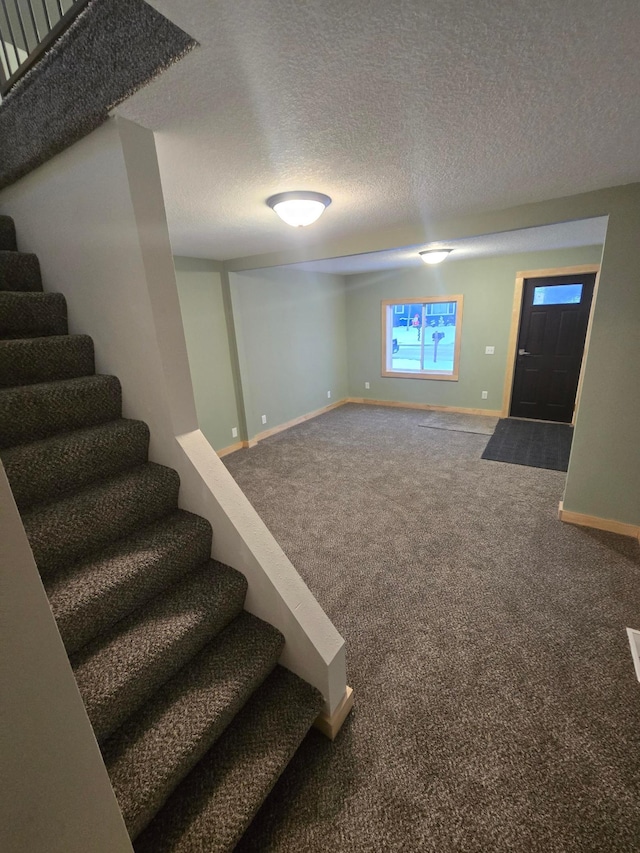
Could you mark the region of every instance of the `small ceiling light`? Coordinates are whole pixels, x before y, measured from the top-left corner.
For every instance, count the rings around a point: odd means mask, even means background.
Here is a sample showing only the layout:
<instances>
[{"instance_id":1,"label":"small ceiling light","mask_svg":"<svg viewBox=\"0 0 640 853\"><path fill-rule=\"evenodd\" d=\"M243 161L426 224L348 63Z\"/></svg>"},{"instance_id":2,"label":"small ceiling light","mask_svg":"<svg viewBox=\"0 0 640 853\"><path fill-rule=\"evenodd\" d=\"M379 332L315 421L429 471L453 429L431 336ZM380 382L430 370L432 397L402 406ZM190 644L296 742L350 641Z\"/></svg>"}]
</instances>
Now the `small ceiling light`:
<instances>
[{"instance_id":1,"label":"small ceiling light","mask_svg":"<svg viewBox=\"0 0 640 853\"><path fill-rule=\"evenodd\" d=\"M419 252L420 257L424 263L431 265L439 264L451 253L452 249L435 249L433 250L427 250Z\"/></svg>"},{"instance_id":2,"label":"small ceiling light","mask_svg":"<svg viewBox=\"0 0 640 853\"><path fill-rule=\"evenodd\" d=\"M293 191L280 193L267 199L266 204L273 209L284 222L295 227L301 227L309 225L318 219L331 202L330 197L321 193L301 191Z\"/></svg>"}]
</instances>

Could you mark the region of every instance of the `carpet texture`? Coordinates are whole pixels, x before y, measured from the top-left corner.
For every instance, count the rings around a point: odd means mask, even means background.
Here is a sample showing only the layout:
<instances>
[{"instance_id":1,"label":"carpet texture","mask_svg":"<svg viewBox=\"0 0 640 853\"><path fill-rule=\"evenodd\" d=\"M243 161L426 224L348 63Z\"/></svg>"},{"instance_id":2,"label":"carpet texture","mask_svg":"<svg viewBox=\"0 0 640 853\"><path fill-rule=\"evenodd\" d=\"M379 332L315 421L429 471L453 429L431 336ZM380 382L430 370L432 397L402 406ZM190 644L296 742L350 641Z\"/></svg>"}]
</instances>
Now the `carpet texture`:
<instances>
[{"instance_id":1,"label":"carpet texture","mask_svg":"<svg viewBox=\"0 0 640 853\"><path fill-rule=\"evenodd\" d=\"M33 338L6 340L0 348L0 387L44 383L58 379L70 379L93 374L95 369L93 342L87 335L64 335L41 338Z\"/></svg>"},{"instance_id":2,"label":"carpet texture","mask_svg":"<svg viewBox=\"0 0 640 853\"><path fill-rule=\"evenodd\" d=\"M449 412L428 412L422 417L422 421L419 425L423 427L433 428L487 435L492 435L498 422L498 417Z\"/></svg>"},{"instance_id":3,"label":"carpet texture","mask_svg":"<svg viewBox=\"0 0 640 853\"><path fill-rule=\"evenodd\" d=\"M256 812L250 809L250 802L262 802L291 758L304 734L317 715L317 703L301 681L284 668L278 666L273 674L256 692L228 728L225 739L213 747L176 790L159 816L136 841L136 853L194 853L205 848L207 853L222 853L232 849L239 839L237 815L242 814L247 825ZM211 790L225 790L231 794L224 799L210 796ZM209 846L202 848L201 838L209 839ZM278 749L272 748L275 732ZM246 733L251 732L249 747ZM298 699L294 704L291 700L292 694ZM306 714L299 711L306 707Z\"/></svg>"},{"instance_id":4,"label":"carpet texture","mask_svg":"<svg viewBox=\"0 0 640 853\"><path fill-rule=\"evenodd\" d=\"M500 419L492 436L482 454L482 459L566 472L568 468L573 432L573 427L567 424L551 423L529 420L509 419Z\"/></svg>"},{"instance_id":5,"label":"carpet texture","mask_svg":"<svg viewBox=\"0 0 640 853\"><path fill-rule=\"evenodd\" d=\"M130 834L134 839L157 813L177 784L200 760L275 666L284 646L283 637L277 630L244 611L222 634L196 657L188 669L183 669L147 702L137 715L132 715L103 746L103 754L110 778ZM203 849L206 849L206 839L202 839Z\"/></svg>"},{"instance_id":6,"label":"carpet texture","mask_svg":"<svg viewBox=\"0 0 640 853\"><path fill-rule=\"evenodd\" d=\"M4 250L0 252L0 290L27 291L39 291L41 278L38 258L32 254Z\"/></svg>"},{"instance_id":7,"label":"carpet texture","mask_svg":"<svg viewBox=\"0 0 640 853\"><path fill-rule=\"evenodd\" d=\"M0 326L6 338L0 341L0 454L84 702L132 839L150 822L163 826L163 851L179 850L166 840L176 827L190 825L190 849L230 851L322 708L324 697L307 683L275 666L285 643L280 631L242 610L248 585L241 573L210 558L213 532L208 521L178 509L179 476L170 468L148 461L149 431L143 422L122 418L120 383L116 377L94 375L93 341L84 335L67 335L66 302L60 294L43 294L39 266L32 256L16 252L13 222L0 216L0 313ZM194 827L191 807L177 793L168 812L163 805L202 759L205 773L197 773L198 800L204 818ZM225 776L209 772L217 760L206 754L212 748L227 761Z\"/></svg>"},{"instance_id":8,"label":"carpet texture","mask_svg":"<svg viewBox=\"0 0 640 853\"><path fill-rule=\"evenodd\" d=\"M17 252L17 242L15 224L11 217L4 215L0 215L0 251Z\"/></svg>"},{"instance_id":9,"label":"carpet texture","mask_svg":"<svg viewBox=\"0 0 640 853\"><path fill-rule=\"evenodd\" d=\"M237 848L238 852L397 851L439 853L627 853L640 850L640 696L624 628L640 625L640 547L637 541L560 523L556 516L566 477L558 471L496 464L479 459L486 437L451 431L422 429L423 412L348 404L228 457L224 461L346 640L348 681L355 691L355 707L333 745L313 731L301 747Z\"/></svg>"},{"instance_id":10,"label":"carpet texture","mask_svg":"<svg viewBox=\"0 0 640 853\"><path fill-rule=\"evenodd\" d=\"M67 330L67 320L66 303L63 295L55 293L44 293L1 290L0 295L0 338L35 337L65 334Z\"/></svg>"},{"instance_id":11,"label":"carpet texture","mask_svg":"<svg viewBox=\"0 0 640 853\"><path fill-rule=\"evenodd\" d=\"M3 153L0 169L0 188L7 186L94 130L107 118L109 111L195 47L198 43L142 0L92 0L70 27L51 47L40 62L13 87L0 106L0 148Z\"/></svg>"}]
</instances>

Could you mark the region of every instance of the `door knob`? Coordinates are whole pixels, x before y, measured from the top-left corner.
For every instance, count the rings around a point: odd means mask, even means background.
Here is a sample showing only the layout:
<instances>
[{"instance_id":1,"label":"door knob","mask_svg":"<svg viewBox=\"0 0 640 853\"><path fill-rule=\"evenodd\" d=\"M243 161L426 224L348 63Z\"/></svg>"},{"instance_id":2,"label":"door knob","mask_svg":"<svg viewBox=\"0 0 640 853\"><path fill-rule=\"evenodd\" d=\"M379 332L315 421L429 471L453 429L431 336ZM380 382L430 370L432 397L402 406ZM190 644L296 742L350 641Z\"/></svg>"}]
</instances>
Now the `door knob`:
<instances>
[{"instance_id":1,"label":"door knob","mask_svg":"<svg viewBox=\"0 0 640 853\"><path fill-rule=\"evenodd\" d=\"M530 356L533 354L528 352L524 349L522 348L518 350L518 355L523 356Z\"/></svg>"}]
</instances>

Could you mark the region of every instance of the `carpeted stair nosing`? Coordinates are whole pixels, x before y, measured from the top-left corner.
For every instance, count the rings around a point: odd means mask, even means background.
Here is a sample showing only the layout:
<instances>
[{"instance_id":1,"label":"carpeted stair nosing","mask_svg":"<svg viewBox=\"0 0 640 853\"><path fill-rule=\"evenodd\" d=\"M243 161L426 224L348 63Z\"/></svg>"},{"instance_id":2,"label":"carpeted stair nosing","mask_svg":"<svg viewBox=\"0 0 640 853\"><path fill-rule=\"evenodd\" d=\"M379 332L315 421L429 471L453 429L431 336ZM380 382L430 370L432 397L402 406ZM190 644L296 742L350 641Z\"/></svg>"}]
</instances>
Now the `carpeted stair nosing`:
<instances>
[{"instance_id":1,"label":"carpeted stair nosing","mask_svg":"<svg viewBox=\"0 0 640 853\"><path fill-rule=\"evenodd\" d=\"M244 611L221 634L147 702L140 712L127 720L101 748L110 778L131 837L135 839L158 811L176 786L200 760L252 694L274 668L284 645L283 637L276 629Z\"/></svg>"},{"instance_id":2,"label":"carpeted stair nosing","mask_svg":"<svg viewBox=\"0 0 640 853\"><path fill-rule=\"evenodd\" d=\"M44 576L130 533L138 527L150 523L177 508L179 478L175 470L153 463L145 463L52 503L35 507L23 514L23 522L39 570Z\"/></svg>"},{"instance_id":3,"label":"carpeted stair nosing","mask_svg":"<svg viewBox=\"0 0 640 853\"><path fill-rule=\"evenodd\" d=\"M8 340L0 340L0 387L11 387L45 383L93 375L95 370L93 340L87 335L53 335L42 337L17 338Z\"/></svg>"},{"instance_id":4,"label":"carpeted stair nosing","mask_svg":"<svg viewBox=\"0 0 640 853\"><path fill-rule=\"evenodd\" d=\"M281 666L277 666L234 719L219 739L177 788L151 823L136 840L134 845L136 853L192 853L196 850L205 850L209 853L230 853L286 766L323 707L323 697L317 690Z\"/></svg>"},{"instance_id":5,"label":"carpeted stair nosing","mask_svg":"<svg viewBox=\"0 0 640 853\"><path fill-rule=\"evenodd\" d=\"M120 383L115 376L93 375L71 379L17 387L0 388L0 449L49 437L57 433L96 425L121 418L122 403Z\"/></svg>"},{"instance_id":6,"label":"carpeted stair nosing","mask_svg":"<svg viewBox=\"0 0 640 853\"><path fill-rule=\"evenodd\" d=\"M225 628L242 610L248 582L243 575L231 568L218 566L209 560L184 579L114 626L112 630L84 648L71 658L72 667L98 742L104 740L131 714L135 712L160 686L183 666L214 636Z\"/></svg>"},{"instance_id":7,"label":"carpeted stair nosing","mask_svg":"<svg viewBox=\"0 0 640 853\"><path fill-rule=\"evenodd\" d=\"M151 599L191 570L207 560L211 552L212 535L211 526L205 519L182 510L176 510L152 524L136 530L131 534L44 580L45 587L59 630L68 653L73 653Z\"/></svg>"},{"instance_id":8,"label":"carpeted stair nosing","mask_svg":"<svg viewBox=\"0 0 640 853\"><path fill-rule=\"evenodd\" d=\"M11 217L4 215L0 215L0 250L9 251L17 251L16 234L14 221Z\"/></svg>"},{"instance_id":9,"label":"carpeted stair nosing","mask_svg":"<svg viewBox=\"0 0 640 853\"><path fill-rule=\"evenodd\" d=\"M6 339L26 337L66 334L68 330L67 321L67 309L65 297L59 293L27 292L0 290L0 337Z\"/></svg>"},{"instance_id":10,"label":"carpeted stair nosing","mask_svg":"<svg viewBox=\"0 0 640 853\"><path fill-rule=\"evenodd\" d=\"M119 419L82 430L77 430L23 445L19 445L0 451L0 457L11 482L15 500L20 510L27 509L35 504L47 502L100 480L146 462L148 453L149 433L147 425L140 421Z\"/></svg>"},{"instance_id":11,"label":"carpeted stair nosing","mask_svg":"<svg viewBox=\"0 0 640 853\"><path fill-rule=\"evenodd\" d=\"M28 291L35 292L42 291L42 283L39 263L37 255L12 251L0 250L0 290L9 291Z\"/></svg>"}]
</instances>

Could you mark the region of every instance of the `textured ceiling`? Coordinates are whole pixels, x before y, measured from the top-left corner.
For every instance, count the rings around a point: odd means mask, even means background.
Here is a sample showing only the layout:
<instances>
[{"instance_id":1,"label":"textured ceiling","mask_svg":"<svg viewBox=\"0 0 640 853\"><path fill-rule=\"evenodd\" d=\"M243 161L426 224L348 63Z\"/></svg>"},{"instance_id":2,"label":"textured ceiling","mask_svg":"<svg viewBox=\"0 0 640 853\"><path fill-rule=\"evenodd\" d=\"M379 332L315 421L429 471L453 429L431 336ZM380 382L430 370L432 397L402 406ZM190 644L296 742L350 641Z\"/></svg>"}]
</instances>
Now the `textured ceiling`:
<instances>
[{"instance_id":1,"label":"textured ceiling","mask_svg":"<svg viewBox=\"0 0 640 853\"><path fill-rule=\"evenodd\" d=\"M349 275L365 272L411 267L422 267L423 263L418 254L422 249L451 248L453 253L443 262L449 264L459 260L547 250L571 248L604 244L608 217L599 217L591 219L567 222L549 226L543 226L453 240L443 243L430 243L344 257L291 264L286 268L314 272Z\"/></svg>"},{"instance_id":2,"label":"textured ceiling","mask_svg":"<svg viewBox=\"0 0 640 853\"><path fill-rule=\"evenodd\" d=\"M119 108L119 113L156 131L160 165L174 252L225 260L424 222L437 218L512 206L640 180L640 3L636 0L485 0L474 5L466 0L213 0L152 0L151 4L200 42L200 47ZM274 192L306 188L330 194L334 202L316 225L296 231L283 224L263 202Z\"/></svg>"}]
</instances>

